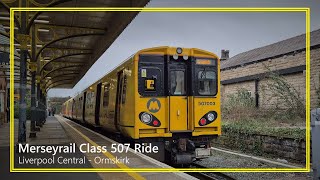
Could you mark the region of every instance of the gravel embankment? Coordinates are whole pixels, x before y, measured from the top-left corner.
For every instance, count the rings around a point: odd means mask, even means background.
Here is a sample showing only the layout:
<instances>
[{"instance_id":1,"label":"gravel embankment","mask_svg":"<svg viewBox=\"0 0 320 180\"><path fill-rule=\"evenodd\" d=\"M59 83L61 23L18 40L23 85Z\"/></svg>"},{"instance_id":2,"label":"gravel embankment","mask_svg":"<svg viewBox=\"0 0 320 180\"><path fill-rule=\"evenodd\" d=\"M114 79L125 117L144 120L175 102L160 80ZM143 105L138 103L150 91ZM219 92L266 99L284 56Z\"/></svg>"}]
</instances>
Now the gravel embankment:
<instances>
[{"instance_id":1,"label":"gravel embankment","mask_svg":"<svg viewBox=\"0 0 320 180\"><path fill-rule=\"evenodd\" d=\"M207 167L216 168L287 168L282 166L269 163L261 161L246 157L242 157L237 155L227 153L213 150L213 155L210 157L197 162L199 164ZM259 172L257 173L250 172L246 173L223 173L225 174L239 180L295 180L305 180L312 179L312 173L286 173L288 172L280 173L271 173Z\"/></svg>"}]
</instances>

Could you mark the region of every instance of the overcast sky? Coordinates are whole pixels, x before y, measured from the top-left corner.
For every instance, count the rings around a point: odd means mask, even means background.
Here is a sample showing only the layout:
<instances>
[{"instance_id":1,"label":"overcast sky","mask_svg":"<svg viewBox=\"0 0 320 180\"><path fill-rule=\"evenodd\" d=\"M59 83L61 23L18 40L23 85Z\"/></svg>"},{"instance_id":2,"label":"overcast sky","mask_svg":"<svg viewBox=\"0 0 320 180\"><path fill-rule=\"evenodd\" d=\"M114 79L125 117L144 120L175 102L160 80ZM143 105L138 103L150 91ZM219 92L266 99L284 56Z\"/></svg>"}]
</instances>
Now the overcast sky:
<instances>
[{"instance_id":1,"label":"overcast sky","mask_svg":"<svg viewBox=\"0 0 320 180\"><path fill-rule=\"evenodd\" d=\"M152 13L148 12L139 14L122 33L104 54L97 61L73 89L51 89L48 94L50 97L57 96L74 96L90 85L131 55L141 49L157 46L165 46L194 47L210 51L220 55L221 49L230 49L230 56L279 41L298 35L305 33L305 13L299 13L218 13L214 12L206 13L168 13L164 12L160 13ZM311 31L320 28L320 0L219 0L151 0L147 7L311 7Z\"/></svg>"}]
</instances>

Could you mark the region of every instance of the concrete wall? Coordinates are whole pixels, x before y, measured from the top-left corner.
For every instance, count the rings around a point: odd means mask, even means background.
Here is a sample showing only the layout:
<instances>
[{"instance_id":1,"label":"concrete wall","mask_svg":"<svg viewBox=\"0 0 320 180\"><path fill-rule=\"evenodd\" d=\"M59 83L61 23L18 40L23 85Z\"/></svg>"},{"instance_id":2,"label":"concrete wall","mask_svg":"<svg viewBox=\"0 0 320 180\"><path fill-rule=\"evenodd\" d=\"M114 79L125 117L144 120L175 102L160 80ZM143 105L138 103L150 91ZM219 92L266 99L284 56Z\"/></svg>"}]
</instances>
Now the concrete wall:
<instances>
[{"instance_id":1,"label":"concrete wall","mask_svg":"<svg viewBox=\"0 0 320 180\"><path fill-rule=\"evenodd\" d=\"M221 136L216 140L211 142L213 147L217 146L235 150L240 150L244 152L249 152L258 155L275 157L276 158L284 159L295 162L305 163L306 152L305 145L305 140L301 139L285 138L280 138L276 136L272 136L256 134L237 133L233 131L224 130L223 136Z\"/></svg>"}]
</instances>

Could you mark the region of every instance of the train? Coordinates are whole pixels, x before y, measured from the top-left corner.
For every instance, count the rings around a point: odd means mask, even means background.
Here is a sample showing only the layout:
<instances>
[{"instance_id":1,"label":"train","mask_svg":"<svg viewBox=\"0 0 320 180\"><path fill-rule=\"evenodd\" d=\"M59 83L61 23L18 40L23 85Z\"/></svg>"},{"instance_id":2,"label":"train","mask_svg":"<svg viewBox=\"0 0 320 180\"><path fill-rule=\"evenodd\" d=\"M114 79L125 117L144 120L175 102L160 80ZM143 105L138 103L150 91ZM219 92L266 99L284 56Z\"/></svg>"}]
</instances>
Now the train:
<instances>
[{"instance_id":1,"label":"train","mask_svg":"<svg viewBox=\"0 0 320 180\"><path fill-rule=\"evenodd\" d=\"M130 143L150 143L159 147L159 152L150 156L160 161L176 164L189 164L201 157L210 155L210 142L218 137L221 133L220 92L220 59L216 54L196 48L188 48L161 46L141 50L137 52L107 74L74 97L66 101L62 107L62 115L67 118L97 127L111 134L119 134Z\"/></svg>"}]
</instances>

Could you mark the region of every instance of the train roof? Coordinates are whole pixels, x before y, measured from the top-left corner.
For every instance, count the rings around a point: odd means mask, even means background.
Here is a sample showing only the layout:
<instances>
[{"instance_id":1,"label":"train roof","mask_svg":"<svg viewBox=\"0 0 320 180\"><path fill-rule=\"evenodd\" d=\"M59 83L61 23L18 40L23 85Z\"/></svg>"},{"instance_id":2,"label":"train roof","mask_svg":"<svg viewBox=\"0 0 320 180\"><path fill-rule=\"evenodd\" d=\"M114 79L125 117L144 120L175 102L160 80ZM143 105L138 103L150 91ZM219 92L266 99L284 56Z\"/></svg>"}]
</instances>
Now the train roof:
<instances>
[{"instance_id":1,"label":"train roof","mask_svg":"<svg viewBox=\"0 0 320 180\"><path fill-rule=\"evenodd\" d=\"M167 54L172 55L176 54L176 49L180 47L165 46L157 46L159 47L155 47L143 49L137 52L136 54L142 54L155 53L162 52L163 54ZM213 56L218 59L219 59L219 56L214 53L201 49L197 48L185 48L181 47L184 51L188 51L193 55Z\"/></svg>"}]
</instances>

